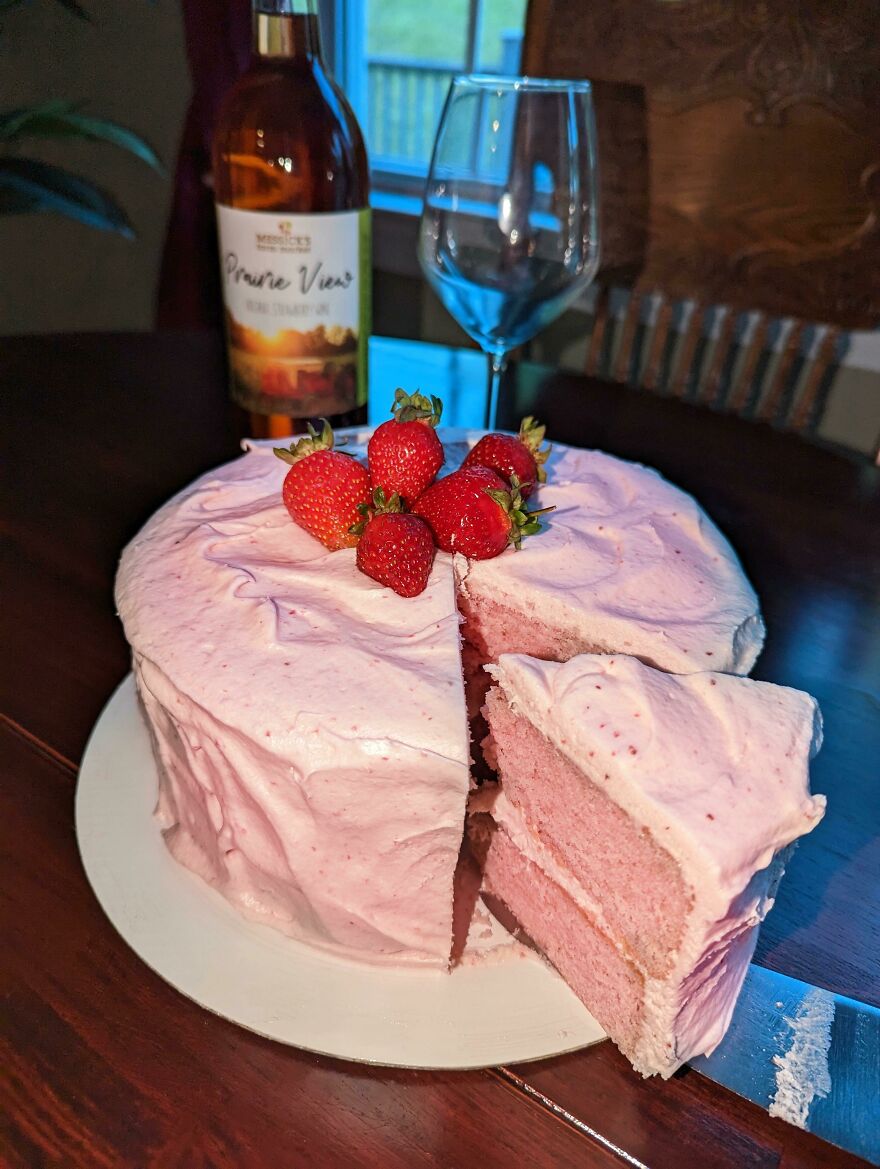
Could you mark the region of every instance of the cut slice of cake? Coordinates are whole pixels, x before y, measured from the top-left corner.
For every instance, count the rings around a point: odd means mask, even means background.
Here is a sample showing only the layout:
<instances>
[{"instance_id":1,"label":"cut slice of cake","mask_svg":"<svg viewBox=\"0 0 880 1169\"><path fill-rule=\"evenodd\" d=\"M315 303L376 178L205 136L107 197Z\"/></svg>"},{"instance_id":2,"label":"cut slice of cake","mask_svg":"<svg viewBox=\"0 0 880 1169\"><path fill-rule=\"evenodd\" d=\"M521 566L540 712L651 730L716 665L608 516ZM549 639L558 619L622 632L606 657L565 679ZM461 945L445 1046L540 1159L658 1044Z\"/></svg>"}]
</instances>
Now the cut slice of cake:
<instances>
[{"instance_id":1,"label":"cut slice of cake","mask_svg":"<svg viewBox=\"0 0 880 1169\"><path fill-rule=\"evenodd\" d=\"M487 697L488 755L497 766L501 783L488 817L476 817L472 831L483 851L485 892L500 899L641 1073L668 1075L689 1058L713 1050L726 1030L756 940L757 926L771 907L787 847L822 818L826 798L809 794L808 760L821 742L821 719L814 699L788 688L717 673L670 676L626 656L582 655L562 664L505 654L490 671L496 683Z\"/></svg>"}]
</instances>

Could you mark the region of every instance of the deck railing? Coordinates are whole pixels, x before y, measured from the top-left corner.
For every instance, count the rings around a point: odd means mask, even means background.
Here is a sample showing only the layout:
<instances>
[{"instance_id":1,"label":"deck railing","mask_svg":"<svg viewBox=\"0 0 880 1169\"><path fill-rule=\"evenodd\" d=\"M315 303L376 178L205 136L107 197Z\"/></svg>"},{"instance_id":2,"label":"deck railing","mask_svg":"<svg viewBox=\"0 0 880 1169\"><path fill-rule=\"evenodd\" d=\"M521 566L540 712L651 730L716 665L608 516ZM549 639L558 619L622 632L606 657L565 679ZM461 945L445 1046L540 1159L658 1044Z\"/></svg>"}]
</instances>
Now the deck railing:
<instances>
[{"instance_id":1,"label":"deck railing","mask_svg":"<svg viewBox=\"0 0 880 1169\"><path fill-rule=\"evenodd\" d=\"M382 169L423 169L429 160L435 134L451 78L462 69L454 63L397 58L383 55L368 59L369 107L369 138L371 158L374 167Z\"/></svg>"},{"instance_id":2,"label":"deck railing","mask_svg":"<svg viewBox=\"0 0 880 1169\"><path fill-rule=\"evenodd\" d=\"M368 90L368 138L372 165L375 169L400 171L406 173L424 173L429 161L435 135L451 78L462 71L461 63L436 61L385 55L374 55L367 58ZM502 33L500 66L493 71L509 75L518 72L522 34L518 30Z\"/></svg>"}]
</instances>

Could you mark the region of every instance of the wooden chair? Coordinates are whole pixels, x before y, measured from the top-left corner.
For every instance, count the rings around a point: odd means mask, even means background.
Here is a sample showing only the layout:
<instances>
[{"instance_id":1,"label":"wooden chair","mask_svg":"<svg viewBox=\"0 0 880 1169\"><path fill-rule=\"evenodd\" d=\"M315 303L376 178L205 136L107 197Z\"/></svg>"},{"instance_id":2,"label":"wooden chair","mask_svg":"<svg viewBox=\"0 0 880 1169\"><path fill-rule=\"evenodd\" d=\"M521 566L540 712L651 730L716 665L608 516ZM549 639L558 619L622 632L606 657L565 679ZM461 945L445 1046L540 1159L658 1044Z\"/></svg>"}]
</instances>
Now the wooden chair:
<instances>
[{"instance_id":1,"label":"wooden chair","mask_svg":"<svg viewBox=\"0 0 880 1169\"><path fill-rule=\"evenodd\" d=\"M586 372L768 421L810 436L818 427L849 329L874 328L880 319L880 7L851 0L760 0L746 5L709 0L529 0L521 69L528 75L593 79L598 131L603 234L603 259L586 358Z\"/></svg>"}]
</instances>

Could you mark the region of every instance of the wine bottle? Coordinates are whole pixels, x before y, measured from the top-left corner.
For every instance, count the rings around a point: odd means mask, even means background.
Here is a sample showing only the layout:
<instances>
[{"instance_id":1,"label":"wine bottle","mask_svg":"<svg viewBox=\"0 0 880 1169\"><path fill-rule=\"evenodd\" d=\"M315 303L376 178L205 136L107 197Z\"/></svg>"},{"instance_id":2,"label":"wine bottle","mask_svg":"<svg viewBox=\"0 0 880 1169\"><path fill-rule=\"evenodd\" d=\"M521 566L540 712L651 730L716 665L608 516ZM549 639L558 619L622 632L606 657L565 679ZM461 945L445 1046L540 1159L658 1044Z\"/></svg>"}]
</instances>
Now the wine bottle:
<instances>
[{"instance_id":1,"label":"wine bottle","mask_svg":"<svg viewBox=\"0 0 880 1169\"><path fill-rule=\"evenodd\" d=\"M371 234L368 165L362 134L344 95L329 75L323 62L315 0L253 0L254 50L250 65L233 87L221 109L213 144L213 166L232 398L250 412L252 430L257 437L271 437L303 429L308 419L326 416L335 427L366 422L367 348L370 325Z\"/></svg>"}]
</instances>

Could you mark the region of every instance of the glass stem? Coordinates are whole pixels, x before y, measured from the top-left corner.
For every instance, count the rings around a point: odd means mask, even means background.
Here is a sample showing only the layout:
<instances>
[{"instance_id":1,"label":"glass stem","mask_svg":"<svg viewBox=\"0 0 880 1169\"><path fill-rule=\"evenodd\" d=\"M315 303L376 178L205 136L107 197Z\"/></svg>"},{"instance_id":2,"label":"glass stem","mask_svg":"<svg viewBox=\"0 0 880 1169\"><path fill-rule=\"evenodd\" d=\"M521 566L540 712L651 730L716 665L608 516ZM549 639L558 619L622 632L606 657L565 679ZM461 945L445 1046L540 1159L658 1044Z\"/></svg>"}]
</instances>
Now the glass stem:
<instances>
[{"instance_id":1,"label":"glass stem","mask_svg":"<svg viewBox=\"0 0 880 1169\"><path fill-rule=\"evenodd\" d=\"M489 365L487 391L485 419L484 424L486 429L493 429L496 425L501 380L507 365L507 354L502 352L489 354Z\"/></svg>"}]
</instances>

